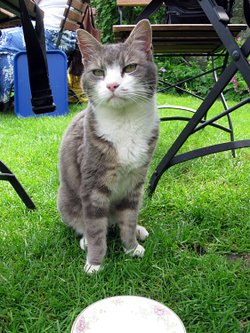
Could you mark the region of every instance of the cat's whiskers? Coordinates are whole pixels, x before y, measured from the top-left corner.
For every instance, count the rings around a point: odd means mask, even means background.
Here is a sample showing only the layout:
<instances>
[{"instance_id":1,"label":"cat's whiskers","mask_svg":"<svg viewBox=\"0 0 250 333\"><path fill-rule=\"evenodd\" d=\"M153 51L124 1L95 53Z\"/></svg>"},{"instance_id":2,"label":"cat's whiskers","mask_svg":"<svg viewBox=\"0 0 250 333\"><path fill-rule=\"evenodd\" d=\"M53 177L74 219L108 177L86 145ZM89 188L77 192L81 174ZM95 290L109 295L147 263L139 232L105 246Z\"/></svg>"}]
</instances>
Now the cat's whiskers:
<instances>
[{"instance_id":1,"label":"cat's whiskers","mask_svg":"<svg viewBox=\"0 0 250 333\"><path fill-rule=\"evenodd\" d=\"M133 100L136 103L144 102L148 102L150 99L145 92L140 92L138 91L134 92L132 91L128 94L128 98Z\"/></svg>"}]
</instances>

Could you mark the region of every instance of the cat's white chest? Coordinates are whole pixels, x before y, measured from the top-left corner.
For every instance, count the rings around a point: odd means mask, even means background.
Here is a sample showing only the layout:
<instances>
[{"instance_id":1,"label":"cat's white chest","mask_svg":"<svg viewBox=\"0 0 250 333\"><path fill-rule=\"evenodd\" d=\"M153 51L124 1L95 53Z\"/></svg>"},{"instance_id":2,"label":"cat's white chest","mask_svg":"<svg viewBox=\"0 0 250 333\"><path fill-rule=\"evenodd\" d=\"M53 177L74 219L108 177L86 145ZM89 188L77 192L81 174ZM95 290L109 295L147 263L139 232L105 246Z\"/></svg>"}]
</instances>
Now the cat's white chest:
<instances>
[{"instance_id":1,"label":"cat's white chest","mask_svg":"<svg viewBox=\"0 0 250 333\"><path fill-rule=\"evenodd\" d=\"M152 134L152 130L155 125L156 117L154 109L154 105L151 104L146 106L147 108L145 113L145 104L143 109L141 105L142 111L138 110L138 105L136 110L130 110L122 115L120 112L117 116L113 111L112 117L110 117L110 111L104 110L99 110L98 115L98 134L113 144L117 152L119 164L124 167L135 168L142 166L147 161L148 143L149 139Z\"/></svg>"},{"instance_id":2,"label":"cat's white chest","mask_svg":"<svg viewBox=\"0 0 250 333\"><path fill-rule=\"evenodd\" d=\"M115 124L111 124L111 131L109 137L110 141L114 144L118 154L118 160L121 165L139 167L144 161L146 157L148 147L147 140L147 136L145 136L142 130L143 127L139 126L139 124L133 124L130 122L124 122L118 130L117 126Z\"/></svg>"}]
</instances>

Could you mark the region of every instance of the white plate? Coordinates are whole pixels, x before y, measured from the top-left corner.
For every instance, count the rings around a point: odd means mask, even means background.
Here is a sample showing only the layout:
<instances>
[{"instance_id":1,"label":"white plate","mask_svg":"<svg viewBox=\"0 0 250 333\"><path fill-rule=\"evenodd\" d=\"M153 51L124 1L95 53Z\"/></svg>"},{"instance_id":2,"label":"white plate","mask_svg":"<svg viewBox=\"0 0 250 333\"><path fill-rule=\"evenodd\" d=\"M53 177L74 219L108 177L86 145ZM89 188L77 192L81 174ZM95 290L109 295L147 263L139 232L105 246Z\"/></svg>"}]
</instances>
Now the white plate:
<instances>
[{"instance_id":1,"label":"white plate","mask_svg":"<svg viewBox=\"0 0 250 333\"><path fill-rule=\"evenodd\" d=\"M170 309L164 305L156 301L142 297L134 296L118 296L104 299L92 304L82 311L76 319L70 333L140 333L186 333L185 327L179 317Z\"/></svg>"}]
</instances>

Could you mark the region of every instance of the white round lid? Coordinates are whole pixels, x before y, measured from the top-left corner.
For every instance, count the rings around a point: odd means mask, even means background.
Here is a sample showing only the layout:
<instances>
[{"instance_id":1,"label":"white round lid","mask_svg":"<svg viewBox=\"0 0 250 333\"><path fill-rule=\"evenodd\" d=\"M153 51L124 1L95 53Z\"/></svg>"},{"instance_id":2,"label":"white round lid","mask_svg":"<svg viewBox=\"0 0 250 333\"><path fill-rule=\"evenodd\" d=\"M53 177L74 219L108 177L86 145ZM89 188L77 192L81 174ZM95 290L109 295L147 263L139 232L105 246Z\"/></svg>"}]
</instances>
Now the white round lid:
<instances>
[{"instance_id":1,"label":"white round lid","mask_svg":"<svg viewBox=\"0 0 250 333\"><path fill-rule=\"evenodd\" d=\"M90 305L79 314L74 323L71 330L71 333L136 333L186 333L185 327L179 317L168 307L154 300L137 296L117 296L104 299Z\"/></svg>"}]
</instances>

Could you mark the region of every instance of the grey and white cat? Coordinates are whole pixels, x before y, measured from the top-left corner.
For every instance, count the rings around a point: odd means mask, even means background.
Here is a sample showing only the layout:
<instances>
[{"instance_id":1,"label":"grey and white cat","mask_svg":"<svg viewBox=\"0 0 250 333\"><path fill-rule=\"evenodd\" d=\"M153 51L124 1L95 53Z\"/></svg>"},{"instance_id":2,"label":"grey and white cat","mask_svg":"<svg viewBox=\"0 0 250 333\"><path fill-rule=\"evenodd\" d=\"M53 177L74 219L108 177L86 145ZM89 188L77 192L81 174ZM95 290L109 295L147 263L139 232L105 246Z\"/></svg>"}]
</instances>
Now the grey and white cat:
<instances>
[{"instance_id":1,"label":"grey and white cat","mask_svg":"<svg viewBox=\"0 0 250 333\"><path fill-rule=\"evenodd\" d=\"M89 99L88 107L74 118L64 135L61 146L59 163L60 185L58 196L58 208L64 221L82 236L80 243L81 249L87 249L87 260L84 268L87 273L98 271L106 252L106 236L110 223L116 223L119 227L121 239L125 252L135 256L143 256L144 248L138 244L137 239L144 240L148 235L147 229L136 224L147 171L158 136L159 121L156 112L155 94L157 77L156 68L152 58L152 43L151 28L148 20L143 20L138 23L124 43L105 45L100 44L95 38L82 29L77 31L78 43L83 57L84 69L82 80L84 90Z\"/></svg>"}]
</instances>

